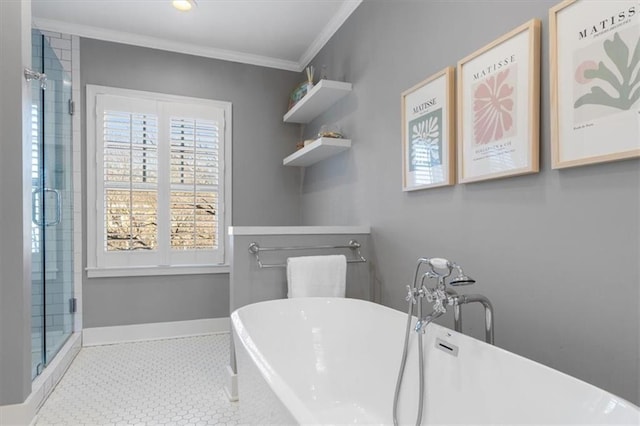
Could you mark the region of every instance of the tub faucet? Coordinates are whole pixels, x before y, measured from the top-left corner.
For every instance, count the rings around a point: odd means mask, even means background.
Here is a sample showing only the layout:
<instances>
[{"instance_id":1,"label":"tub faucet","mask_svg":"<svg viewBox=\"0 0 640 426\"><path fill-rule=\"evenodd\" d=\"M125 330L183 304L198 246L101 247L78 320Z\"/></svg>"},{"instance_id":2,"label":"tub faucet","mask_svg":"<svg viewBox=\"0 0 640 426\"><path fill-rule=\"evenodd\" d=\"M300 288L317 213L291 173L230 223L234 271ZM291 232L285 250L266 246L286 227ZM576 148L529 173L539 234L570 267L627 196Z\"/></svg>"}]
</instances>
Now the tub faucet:
<instances>
[{"instance_id":1,"label":"tub faucet","mask_svg":"<svg viewBox=\"0 0 640 426\"><path fill-rule=\"evenodd\" d=\"M449 299L445 291L439 288L432 289L427 287L423 284L418 291L418 297L425 298L429 303L433 303L433 308L432 312L423 316L421 312L415 326L415 331L424 334L426 331L426 326L432 321L446 313L447 309L446 307L449 303Z\"/></svg>"},{"instance_id":2,"label":"tub faucet","mask_svg":"<svg viewBox=\"0 0 640 426\"><path fill-rule=\"evenodd\" d=\"M476 281L466 275L460 266L445 259L439 258L419 258L412 286L407 286L408 315L405 333L405 341L393 401L393 420L394 426L398 426L398 400L407 359L409 344L409 339L414 308L416 304L418 320L414 328L418 342L419 378L418 409L416 425L420 425L422 420L425 383L424 376L423 336L429 323L446 313L448 306L453 306L456 324L456 331L461 331L461 319L460 304L469 303L475 299L462 299L455 290L446 288L445 279L449 277L454 269L459 274L448 282L452 286L472 284ZM424 299L433 304L433 310L429 315L423 315L423 309ZM418 280L421 265L428 265L430 269L423 275L419 287ZM425 284L426 278L437 279L437 287L429 288ZM486 321L487 327L491 326L491 344L493 337L493 316L491 315L491 322Z\"/></svg>"},{"instance_id":3,"label":"tub faucet","mask_svg":"<svg viewBox=\"0 0 640 426\"><path fill-rule=\"evenodd\" d=\"M417 320L415 327L415 331L418 333L422 333L423 335L426 331L426 328L430 322L431 323L434 320L443 315L443 313L438 311L433 311L433 312Z\"/></svg>"},{"instance_id":4,"label":"tub faucet","mask_svg":"<svg viewBox=\"0 0 640 426\"><path fill-rule=\"evenodd\" d=\"M426 327L430 322L446 313L448 306L452 306L454 311L454 327L456 331L462 332L462 317L461 306L470 303L481 303L485 310L485 342L494 344L494 317L492 304L485 296L477 294L469 295L459 295L455 290L446 287L445 279L449 277L455 268L457 276L449 280L449 286L460 286L474 284L475 280L465 274L459 265L442 258L420 258L418 262L413 289L409 288L407 299L416 303L417 298L424 299L433 304L433 311L427 315L422 315L422 304L418 302L418 320L415 326L415 331L419 333L426 333ZM417 278L421 264L427 264L430 269L422 275L421 284L417 287ZM426 278L437 279L437 287L430 288L425 285Z\"/></svg>"}]
</instances>

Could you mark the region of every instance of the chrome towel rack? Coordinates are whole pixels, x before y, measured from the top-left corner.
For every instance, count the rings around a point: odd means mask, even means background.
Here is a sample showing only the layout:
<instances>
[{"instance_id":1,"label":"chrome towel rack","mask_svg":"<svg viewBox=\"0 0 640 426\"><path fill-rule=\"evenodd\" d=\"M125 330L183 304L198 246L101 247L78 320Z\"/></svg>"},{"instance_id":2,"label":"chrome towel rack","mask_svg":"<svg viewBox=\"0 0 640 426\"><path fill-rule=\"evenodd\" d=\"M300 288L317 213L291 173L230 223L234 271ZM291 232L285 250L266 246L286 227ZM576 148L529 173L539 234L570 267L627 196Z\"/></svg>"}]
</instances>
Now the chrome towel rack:
<instances>
[{"instance_id":1,"label":"chrome towel rack","mask_svg":"<svg viewBox=\"0 0 640 426\"><path fill-rule=\"evenodd\" d=\"M281 268L286 267L286 264L266 264L261 261L260 256L260 252L273 251L300 250L332 249L350 249L354 254L354 259L347 259L347 263L362 263L368 261L360 254L360 248L361 246L359 242L351 239L347 245L329 245L307 246L275 247L261 247L255 242L250 243L248 248L249 252L255 255L259 268Z\"/></svg>"}]
</instances>

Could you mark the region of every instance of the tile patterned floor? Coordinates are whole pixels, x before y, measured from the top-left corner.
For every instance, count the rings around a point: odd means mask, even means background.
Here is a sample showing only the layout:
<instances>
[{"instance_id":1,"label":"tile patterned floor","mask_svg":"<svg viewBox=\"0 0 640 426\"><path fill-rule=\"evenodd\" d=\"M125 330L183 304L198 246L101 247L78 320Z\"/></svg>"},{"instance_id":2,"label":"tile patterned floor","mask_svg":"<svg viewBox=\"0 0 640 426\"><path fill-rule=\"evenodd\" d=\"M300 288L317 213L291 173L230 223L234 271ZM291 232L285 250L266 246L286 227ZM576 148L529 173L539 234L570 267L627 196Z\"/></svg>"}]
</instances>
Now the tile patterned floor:
<instances>
[{"instance_id":1,"label":"tile patterned floor","mask_svg":"<svg viewBox=\"0 0 640 426\"><path fill-rule=\"evenodd\" d=\"M229 334L193 337L83 348L67 372L38 413L36 426L57 425L235 425L239 422L237 403L228 402L223 390L224 370L229 358Z\"/></svg>"}]
</instances>

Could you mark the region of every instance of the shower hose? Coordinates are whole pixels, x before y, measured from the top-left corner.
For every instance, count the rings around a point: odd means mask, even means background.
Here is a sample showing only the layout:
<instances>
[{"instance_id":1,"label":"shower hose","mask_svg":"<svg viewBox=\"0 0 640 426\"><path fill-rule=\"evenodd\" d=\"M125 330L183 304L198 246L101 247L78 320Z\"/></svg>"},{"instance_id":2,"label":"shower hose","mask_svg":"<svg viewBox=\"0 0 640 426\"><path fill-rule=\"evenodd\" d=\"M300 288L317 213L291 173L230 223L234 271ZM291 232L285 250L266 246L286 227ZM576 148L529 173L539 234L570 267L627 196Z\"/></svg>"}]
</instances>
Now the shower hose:
<instances>
[{"instance_id":1,"label":"shower hose","mask_svg":"<svg viewBox=\"0 0 640 426\"><path fill-rule=\"evenodd\" d=\"M407 359L413 309L414 302L412 298L408 296L409 302L408 315L407 319L404 344L403 352L397 381L394 395L393 406L393 420L394 426L398 426L398 419L397 415L398 401L405 369ZM423 411L424 383L424 364L423 355L422 332L418 332L419 370L419 390L418 411L416 423L416 426L420 426L421 424ZM417 300L418 306L418 316L422 318L422 296Z\"/></svg>"}]
</instances>

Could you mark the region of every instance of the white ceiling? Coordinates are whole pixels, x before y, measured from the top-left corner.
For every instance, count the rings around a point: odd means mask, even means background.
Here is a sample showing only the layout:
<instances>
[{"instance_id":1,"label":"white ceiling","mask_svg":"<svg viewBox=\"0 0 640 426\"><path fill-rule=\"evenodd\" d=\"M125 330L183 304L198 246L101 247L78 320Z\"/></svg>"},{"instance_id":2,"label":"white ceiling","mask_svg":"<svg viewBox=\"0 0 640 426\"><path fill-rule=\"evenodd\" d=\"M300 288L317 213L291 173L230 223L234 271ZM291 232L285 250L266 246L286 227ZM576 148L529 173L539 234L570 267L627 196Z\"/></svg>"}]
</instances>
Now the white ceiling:
<instances>
[{"instance_id":1,"label":"white ceiling","mask_svg":"<svg viewBox=\"0 0 640 426\"><path fill-rule=\"evenodd\" d=\"M41 29L112 41L282 69L300 71L305 67L363 0L197 0L197 5L189 12L180 12L172 7L170 0L32 0L33 26Z\"/></svg>"}]
</instances>

